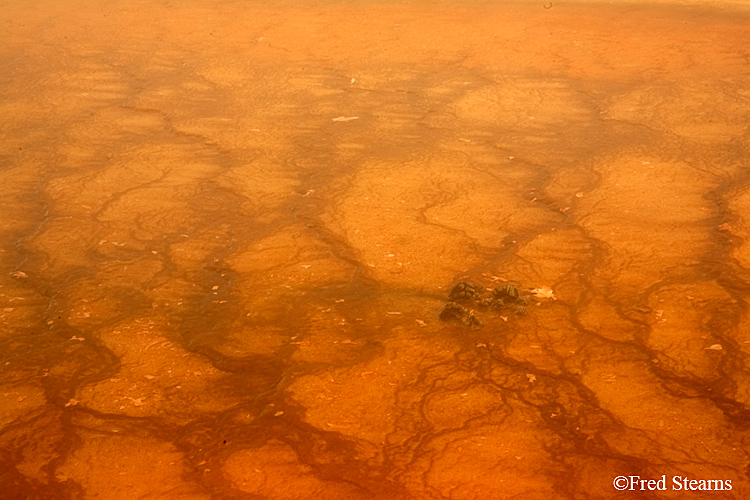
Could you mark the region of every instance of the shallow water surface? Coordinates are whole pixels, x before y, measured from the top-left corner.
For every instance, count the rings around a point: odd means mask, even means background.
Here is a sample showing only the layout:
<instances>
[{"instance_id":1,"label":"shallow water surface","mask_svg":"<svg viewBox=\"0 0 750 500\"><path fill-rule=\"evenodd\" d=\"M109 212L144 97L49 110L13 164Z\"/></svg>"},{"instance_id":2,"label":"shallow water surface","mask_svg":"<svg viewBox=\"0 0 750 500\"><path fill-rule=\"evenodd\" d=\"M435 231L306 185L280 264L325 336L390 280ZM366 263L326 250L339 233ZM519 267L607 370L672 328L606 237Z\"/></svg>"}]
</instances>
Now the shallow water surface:
<instances>
[{"instance_id":1,"label":"shallow water surface","mask_svg":"<svg viewBox=\"0 0 750 500\"><path fill-rule=\"evenodd\" d=\"M5 499L472 499L747 498L750 494L750 128L750 12L735 5L533 2L270 2L125 0L112 2L10 0L0 15L0 481ZM461 301L457 321L440 321L452 287L463 280L483 288L479 296ZM618 475L665 481L665 489L614 490ZM518 288L522 300L484 308L480 301L508 283Z\"/></svg>"}]
</instances>

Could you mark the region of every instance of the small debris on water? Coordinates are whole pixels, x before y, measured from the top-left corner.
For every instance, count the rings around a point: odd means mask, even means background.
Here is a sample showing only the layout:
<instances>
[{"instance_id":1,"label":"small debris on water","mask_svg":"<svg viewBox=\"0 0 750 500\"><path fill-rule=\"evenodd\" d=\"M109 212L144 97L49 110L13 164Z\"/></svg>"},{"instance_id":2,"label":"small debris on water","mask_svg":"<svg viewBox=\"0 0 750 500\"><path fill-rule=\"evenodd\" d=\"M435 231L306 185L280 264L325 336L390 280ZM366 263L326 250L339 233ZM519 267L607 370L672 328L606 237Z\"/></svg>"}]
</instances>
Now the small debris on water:
<instances>
[{"instance_id":1,"label":"small debris on water","mask_svg":"<svg viewBox=\"0 0 750 500\"><path fill-rule=\"evenodd\" d=\"M553 291L548 287L544 286L542 287L536 288L531 291L534 296L538 298L542 298L556 300Z\"/></svg>"},{"instance_id":2,"label":"small debris on water","mask_svg":"<svg viewBox=\"0 0 750 500\"><path fill-rule=\"evenodd\" d=\"M338 424L327 423L326 425L331 428L334 429L347 429L351 428L351 425L336 425Z\"/></svg>"}]
</instances>

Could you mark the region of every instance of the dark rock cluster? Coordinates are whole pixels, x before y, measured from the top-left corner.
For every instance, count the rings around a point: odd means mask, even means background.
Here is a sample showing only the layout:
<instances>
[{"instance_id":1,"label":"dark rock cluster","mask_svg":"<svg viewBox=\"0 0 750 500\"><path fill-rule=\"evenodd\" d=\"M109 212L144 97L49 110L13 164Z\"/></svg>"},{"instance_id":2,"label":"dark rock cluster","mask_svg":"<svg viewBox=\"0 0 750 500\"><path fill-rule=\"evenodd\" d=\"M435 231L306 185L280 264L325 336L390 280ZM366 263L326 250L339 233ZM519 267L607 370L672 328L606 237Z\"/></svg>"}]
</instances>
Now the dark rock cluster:
<instances>
[{"instance_id":1,"label":"dark rock cluster","mask_svg":"<svg viewBox=\"0 0 750 500\"><path fill-rule=\"evenodd\" d=\"M472 329L480 329L483 323L476 314L476 310L490 310L514 313L520 315L527 315L527 310L528 300L521 295L517 287L510 283L505 283L492 290L483 298L482 293L486 290L483 286L471 283L467 281L461 281L452 288L448 296L448 301L439 313L439 319L443 321L457 322Z\"/></svg>"}]
</instances>

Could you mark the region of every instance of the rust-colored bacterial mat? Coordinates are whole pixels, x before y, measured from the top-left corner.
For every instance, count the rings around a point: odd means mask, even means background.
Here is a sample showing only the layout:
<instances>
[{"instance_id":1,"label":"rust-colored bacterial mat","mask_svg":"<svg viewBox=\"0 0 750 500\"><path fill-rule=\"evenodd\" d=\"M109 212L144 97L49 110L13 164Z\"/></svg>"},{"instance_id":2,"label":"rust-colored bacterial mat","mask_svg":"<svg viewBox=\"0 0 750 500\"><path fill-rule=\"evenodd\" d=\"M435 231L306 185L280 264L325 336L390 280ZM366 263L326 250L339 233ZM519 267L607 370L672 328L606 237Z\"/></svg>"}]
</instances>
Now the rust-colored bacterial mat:
<instances>
[{"instance_id":1,"label":"rust-colored bacterial mat","mask_svg":"<svg viewBox=\"0 0 750 500\"><path fill-rule=\"evenodd\" d=\"M750 499L750 10L740 2L483 2L164 0L5 0L0 11L0 497L4 500L307 500L455 500Z\"/></svg>"}]
</instances>

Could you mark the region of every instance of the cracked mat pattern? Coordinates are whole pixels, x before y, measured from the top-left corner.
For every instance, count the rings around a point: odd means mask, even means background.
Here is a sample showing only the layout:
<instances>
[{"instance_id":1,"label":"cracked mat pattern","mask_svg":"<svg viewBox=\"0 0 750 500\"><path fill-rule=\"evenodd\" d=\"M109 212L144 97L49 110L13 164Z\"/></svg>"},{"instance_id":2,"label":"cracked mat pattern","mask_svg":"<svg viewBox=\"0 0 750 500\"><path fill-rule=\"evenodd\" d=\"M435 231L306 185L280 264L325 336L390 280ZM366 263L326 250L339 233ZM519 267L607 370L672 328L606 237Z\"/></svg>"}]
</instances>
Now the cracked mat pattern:
<instances>
[{"instance_id":1,"label":"cracked mat pattern","mask_svg":"<svg viewBox=\"0 0 750 500\"><path fill-rule=\"evenodd\" d=\"M733 4L624 4L296 2L8 1L0 14L0 483L8 499L394 499L399 500L748 498L750 456L750 79L750 13ZM526 315L480 309L481 329L438 320L452 286L464 280L487 289L514 283L528 299ZM615 491L612 480L618 475L730 481L731 491Z\"/></svg>"}]
</instances>

